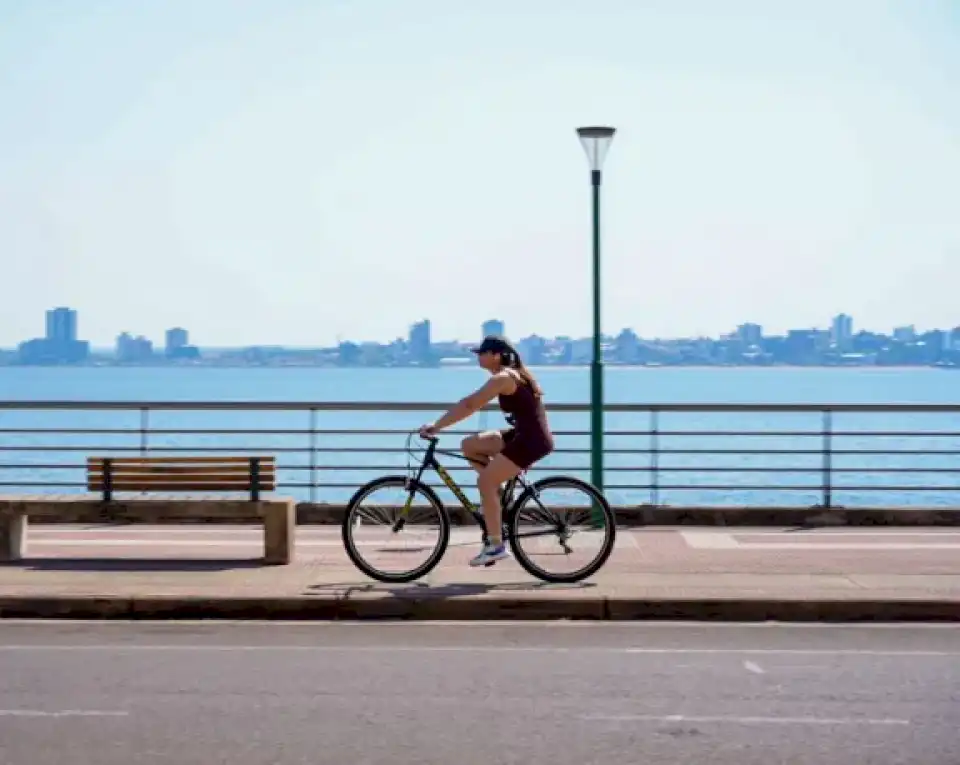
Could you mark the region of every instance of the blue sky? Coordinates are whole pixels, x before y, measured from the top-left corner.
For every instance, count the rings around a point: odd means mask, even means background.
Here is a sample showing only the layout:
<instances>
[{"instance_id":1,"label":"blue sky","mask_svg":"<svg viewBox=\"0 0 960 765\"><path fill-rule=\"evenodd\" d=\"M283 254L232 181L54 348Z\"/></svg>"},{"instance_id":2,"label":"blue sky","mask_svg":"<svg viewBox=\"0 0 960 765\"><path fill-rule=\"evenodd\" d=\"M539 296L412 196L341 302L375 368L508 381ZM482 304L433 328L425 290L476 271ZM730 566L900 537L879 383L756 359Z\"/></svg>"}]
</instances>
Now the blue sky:
<instances>
[{"instance_id":1,"label":"blue sky","mask_svg":"<svg viewBox=\"0 0 960 765\"><path fill-rule=\"evenodd\" d=\"M792 326L826 325L833 312L848 311L859 325L882 329L913 321L919 328L960 325L960 5L950 0L814 0L810 2L659 0L486 0L481 4L444 0L169 0L155 3L7 0L0 5L0 252L3 263L0 346L42 332L44 308L67 304L80 310L81 335L102 345L124 330L159 338L166 327L182 324L203 345L253 343L326 344L342 337L389 340L426 315L439 338L475 339L484 318L503 317L509 333L585 334L591 330L588 170L574 127L607 122L619 128L604 169L604 330L632 327L644 336L718 333L748 319L776 331Z\"/></svg>"}]
</instances>

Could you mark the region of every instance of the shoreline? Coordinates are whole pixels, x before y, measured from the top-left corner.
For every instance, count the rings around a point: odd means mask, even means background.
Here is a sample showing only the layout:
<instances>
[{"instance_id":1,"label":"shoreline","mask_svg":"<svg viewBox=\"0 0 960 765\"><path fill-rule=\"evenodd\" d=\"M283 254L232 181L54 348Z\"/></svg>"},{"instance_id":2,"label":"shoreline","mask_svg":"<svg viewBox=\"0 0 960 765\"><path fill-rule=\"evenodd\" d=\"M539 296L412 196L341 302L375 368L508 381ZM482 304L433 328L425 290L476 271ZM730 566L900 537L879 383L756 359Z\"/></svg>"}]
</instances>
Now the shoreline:
<instances>
[{"instance_id":1,"label":"shoreline","mask_svg":"<svg viewBox=\"0 0 960 765\"><path fill-rule=\"evenodd\" d=\"M0 374L7 370L27 369L52 371L145 369L186 371L207 370L281 370L372 371L389 370L395 372L422 371L475 371L479 368L474 364L455 364L432 366L369 366L291 365L204 364L192 365L160 364L68 364L60 365L0 364ZM872 371L876 372L889 371L920 370L941 371L960 370L960 366L955 367L940 365L846 365L824 364L795 365L785 364L763 365L720 365L700 364L652 365L604 363L604 372L630 370L639 370L650 372L669 370L714 371L780 371L789 370ZM544 365L527 365L530 369L538 372L556 370L582 370L589 373L590 364L548 364Z\"/></svg>"}]
</instances>

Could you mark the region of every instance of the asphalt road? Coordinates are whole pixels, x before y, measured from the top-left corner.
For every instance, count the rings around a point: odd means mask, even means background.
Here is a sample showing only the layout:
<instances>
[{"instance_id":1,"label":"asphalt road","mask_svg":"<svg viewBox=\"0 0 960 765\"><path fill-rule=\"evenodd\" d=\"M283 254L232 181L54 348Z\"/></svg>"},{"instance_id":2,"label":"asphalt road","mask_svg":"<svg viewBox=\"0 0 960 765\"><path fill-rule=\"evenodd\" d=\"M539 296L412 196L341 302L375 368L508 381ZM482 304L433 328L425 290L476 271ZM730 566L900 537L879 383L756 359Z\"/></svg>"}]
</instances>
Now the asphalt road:
<instances>
[{"instance_id":1,"label":"asphalt road","mask_svg":"<svg viewBox=\"0 0 960 765\"><path fill-rule=\"evenodd\" d=\"M960 627L898 627L551 624L374 624L28 623L0 622L0 765L120 765L160 763L248 765L406 763L449 765L489 763L618 764L829 765L958 765L960 753Z\"/></svg>"}]
</instances>

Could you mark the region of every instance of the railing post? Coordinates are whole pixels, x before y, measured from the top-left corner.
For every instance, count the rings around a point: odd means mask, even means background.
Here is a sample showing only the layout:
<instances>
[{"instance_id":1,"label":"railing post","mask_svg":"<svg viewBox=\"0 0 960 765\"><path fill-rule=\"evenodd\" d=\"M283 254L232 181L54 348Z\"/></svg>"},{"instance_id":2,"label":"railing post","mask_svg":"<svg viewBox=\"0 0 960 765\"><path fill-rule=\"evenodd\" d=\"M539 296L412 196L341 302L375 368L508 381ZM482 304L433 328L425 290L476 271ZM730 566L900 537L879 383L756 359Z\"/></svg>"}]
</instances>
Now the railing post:
<instances>
[{"instance_id":1,"label":"railing post","mask_svg":"<svg viewBox=\"0 0 960 765\"><path fill-rule=\"evenodd\" d=\"M140 456L147 456L149 449L148 441L149 427L149 408L145 407L140 407Z\"/></svg>"},{"instance_id":2,"label":"railing post","mask_svg":"<svg viewBox=\"0 0 960 765\"><path fill-rule=\"evenodd\" d=\"M109 502L112 498L113 477L112 468L112 459L108 457L103 460L103 502Z\"/></svg>"},{"instance_id":3,"label":"railing post","mask_svg":"<svg viewBox=\"0 0 960 765\"><path fill-rule=\"evenodd\" d=\"M651 452L650 456L651 462L650 470L651 480L651 503L653 507L658 507L660 503L659 488L659 410L653 407L650 411L650 446Z\"/></svg>"},{"instance_id":4,"label":"railing post","mask_svg":"<svg viewBox=\"0 0 960 765\"><path fill-rule=\"evenodd\" d=\"M832 410L823 410L822 415L822 487L822 507L829 510L832 506Z\"/></svg>"},{"instance_id":5,"label":"railing post","mask_svg":"<svg viewBox=\"0 0 960 765\"><path fill-rule=\"evenodd\" d=\"M310 409L309 414L309 437L310 459L310 475L309 500L312 504L316 502L317 478L317 424L318 412L315 407Z\"/></svg>"},{"instance_id":6,"label":"railing post","mask_svg":"<svg viewBox=\"0 0 960 765\"><path fill-rule=\"evenodd\" d=\"M259 501L261 484L260 481L260 457L252 457L250 460L250 498L253 503Z\"/></svg>"}]
</instances>

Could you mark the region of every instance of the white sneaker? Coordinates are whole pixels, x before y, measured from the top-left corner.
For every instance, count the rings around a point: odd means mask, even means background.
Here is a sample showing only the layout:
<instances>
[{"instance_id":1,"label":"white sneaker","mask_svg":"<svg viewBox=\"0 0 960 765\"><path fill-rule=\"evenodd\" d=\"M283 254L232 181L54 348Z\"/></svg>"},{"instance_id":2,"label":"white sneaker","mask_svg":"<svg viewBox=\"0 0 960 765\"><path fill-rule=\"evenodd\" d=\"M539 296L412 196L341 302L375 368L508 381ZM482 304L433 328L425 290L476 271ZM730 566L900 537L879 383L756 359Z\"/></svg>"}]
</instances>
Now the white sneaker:
<instances>
[{"instance_id":1,"label":"white sneaker","mask_svg":"<svg viewBox=\"0 0 960 765\"><path fill-rule=\"evenodd\" d=\"M470 567L475 567L489 565L497 561L506 559L512 556L503 542L497 545L486 544L478 555L471 559L469 563Z\"/></svg>"}]
</instances>

